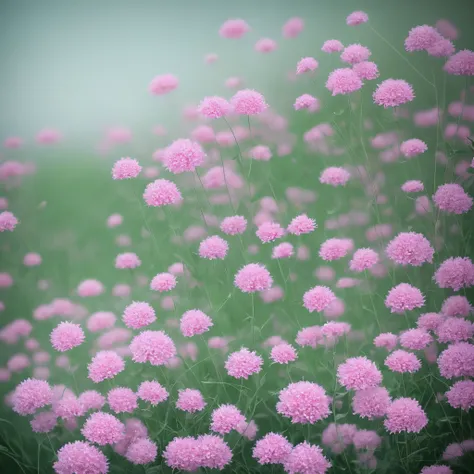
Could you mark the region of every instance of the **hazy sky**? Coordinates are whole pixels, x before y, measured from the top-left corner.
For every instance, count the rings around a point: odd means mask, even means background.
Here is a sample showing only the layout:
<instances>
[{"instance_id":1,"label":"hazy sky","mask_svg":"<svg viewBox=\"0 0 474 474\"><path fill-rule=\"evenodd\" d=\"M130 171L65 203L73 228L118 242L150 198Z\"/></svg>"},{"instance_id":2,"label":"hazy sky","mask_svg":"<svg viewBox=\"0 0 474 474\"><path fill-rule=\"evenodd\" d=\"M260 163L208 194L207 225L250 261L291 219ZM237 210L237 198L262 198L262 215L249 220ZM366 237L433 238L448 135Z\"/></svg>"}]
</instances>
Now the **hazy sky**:
<instances>
[{"instance_id":1,"label":"hazy sky","mask_svg":"<svg viewBox=\"0 0 474 474\"><path fill-rule=\"evenodd\" d=\"M179 117L178 107L186 103L196 103L205 95L230 93L222 86L226 77L237 74L247 77L250 86L278 95L280 91L282 64L290 70L299 58L306 55L319 56L322 42L331 37L342 38L346 33L345 16L356 8L366 10L379 25L396 24L402 29L416 25L401 7L413 8L414 0L367 0L361 1L331 0L43 0L0 0L0 56L2 68L2 86L0 90L0 140L9 135L19 134L30 138L42 127L57 127L69 135L97 137L107 126L148 127L152 124L176 121ZM416 2L420 20L424 9L428 22L444 16L458 18L472 29L463 6L468 5L464 0L444 1L421 0ZM147 89L150 80L156 75L171 72L181 80L180 88L167 98L149 96ZM243 17L252 27L250 34L241 41L222 40L217 34L219 27L227 18ZM282 39L281 26L290 16L303 16L308 26L302 37L292 41ZM253 51L253 45L260 37L271 37L279 42L279 51L264 57ZM211 52L219 54L219 63L204 65L204 55Z\"/></svg>"}]
</instances>

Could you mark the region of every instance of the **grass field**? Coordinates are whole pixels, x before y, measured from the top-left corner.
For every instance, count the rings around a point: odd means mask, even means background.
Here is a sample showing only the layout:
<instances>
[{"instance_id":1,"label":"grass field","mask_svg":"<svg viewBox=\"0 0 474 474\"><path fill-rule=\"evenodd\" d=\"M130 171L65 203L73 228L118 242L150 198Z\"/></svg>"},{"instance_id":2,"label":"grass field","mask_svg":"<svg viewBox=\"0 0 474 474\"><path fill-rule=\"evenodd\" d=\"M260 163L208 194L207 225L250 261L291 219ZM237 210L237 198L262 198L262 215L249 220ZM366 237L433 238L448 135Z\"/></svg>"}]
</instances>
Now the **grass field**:
<instances>
[{"instance_id":1,"label":"grass field","mask_svg":"<svg viewBox=\"0 0 474 474\"><path fill-rule=\"evenodd\" d=\"M454 383L474 376L472 354L462 353L463 377L446 378L440 374L438 355L458 342L472 343L471 307L454 317L465 320L466 326L445 340L436 329L428 331L433 340L424 350L396 347L417 355L422 367L412 373L396 373L385 365L388 349L374 347L374 338L383 333L400 334L416 327L421 314L437 313L442 321L453 315L441 310L447 298L457 294L472 302L472 273L458 291L441 287L432 276L448 257L473 257L472 210L455 213L440 209L431 198L442 184L456 183L473 195L472 148L461 132L474 126L474 58L463 76L448 74L442 68L447 59L430 57L426 52L406 53L403 44L410 28L437 20L436 11L410 19L410 7L405 8L406 29L391 30L386 44L383 22L366 24L346 27L344 17L358 7L351 5L332 33L346 44L361 42L373 51L371 59L379 66L380 76L352 94L332 96L324 86L329 73L337 67L351 67L320 51L322 42L302 48L319 61L319 71L287 80L288 69L294 70L301 56L286 49L281 61L272 63L277 79L266 84L248 71L245 88L260 84L270 110L255 116L232 116L211 120L182 118L183 103L170 96L149 97L174 111L167 136L153 136L148 126L139 126L128 143L111 143L106 153L98 154L92 141L79 145L69 135L51 145L35 145L33 136L19 149L4 148L0 162L1 192L19 223L13 232L0 233L1 259L0 272L11 274L13 285L0 288L2 353L0 363L4 401L0 408L0 465L3 473L52 473L61 446L85 438L80 430L92 412L59 416L60 397L74 399L87 390L98 390L105 398L112 388L128 387L135 392L143 381L156 380L170 393L168 399L154 406L140 399L131 413L115 413L106 403L102 410L123 421L136 417L146 428L146 435L158 448L153 462L135 465L112 443L97 447L107 456L110 472L174 472L163 453L174 438L209 434L212 412L224 403L237 406L247 422L222 437L233 453L222 472L325 473L313 459L281 463L261 465L252 453L257 441L270 432L282 434L294 446L304 442L321 447L333 473L418 473L426 466L445 464L455 473L471 473L474 451L461 442L474 439L472 411L474 387L463 387L464 409L452 407L445 395ZM429 422L418 432L389 433L385 414L371 420L353 413L354 390L345 387L336 371L348 358L365 356L376 364L392 400L402 397L417 399ZM207 160L194 171L173 175L153 153L179 138L191 137L197 126L204 123L231 140L226 144L202 143ZM323 386L330 402L330 414L315 423L294 423L276 409L281 390L303 380ZM59 386L52 408L47 406L37 411L56 410L57 424L45 434L31 431L32 413L23 417L13 411L15 388L28 377L46 379L51 386ZM163 331L173 339L178 354L162 366L134 362L128 345L142 330ZM432 260L419 265L398 265L386 255L387 243L403 232L421 233L435 250ZM406 79L414 87L416 99L400 107L383 108L373 103L372 95L377 85L390 78ZM233 282L238 271L249 263L264 263L273 280L274 302L267 293L244 293ZM256 235L260 223L273 220L286 229L294 217L304 213L317 222L316 230L304 235L288 235L264 244ZM115 349L125 359L125 369L114 377L95 384L88 375L88 364L100 349ZM144 189L157 178L174 181L184 197L180 206L149 207L143 199ZM388 292L399 283L408 283L423 292L424 305L397 314L385 305ZM263 358L262 369L247 378L231 377L225 367L228 356L246 346ZM333 319L327 311L307 311L302 296L314 286L329 286L344 307ZM52 347L49 336L61 321L71 321L84 329L85 342L61 354ZM134 300L150 303L158 319L143 329L126 328L121 315ZM304 328L325 325L332 320L350 325L343 335L320 337L314 347L304 346L298 336ZM184 338L179 322L184 312L197 308L212 318L213 326L203 333ZM224 259L208 260L199 255L200 241L215 234L227 240L229 249ZM186 269L177 275L177 286L164 294L150 289L150 280L178 262ZM136 159L144 169L135 179L113 180L110 172L115 162L126 155ZM194 414L175 408L180 389L199 389L207 405ZM358 274L348 267L355 250L368 247L378 252L380 263ZM321 245L330 238L353 239L348 255L329 261L320 256ZM333 166L347 169L351 177L344 187L320 183L322 171ZM285 340L297 350L297 359L287 364L274 363L270 356L273 346ZM117 318L113 328L91 333L87 325L91 315L100 311L112 312ZM224 217L242 215L249 222L243 235L226 235L218 228ZM215 189L208 186L210 169L223 169L242 180L239 186L228 185L226 177ZM305 92L321 99L321 111L293 110L295 98ZM401 142L416 137L427 144L427 151L411 159L402 155ZM99 296L79 297L78 285L89 278L100 281L105 289ZM116 269L116 256L131 251L142 261L137 269ZM436 123L417 127L416 113L439 106ZM257 145L267 145L273 154L269 162L249 158L249 151ZM273 249L282 242L292 243L295 253L289 258L272 258ZM374 447L359 448L352 431L370 430ZM306 131L326 123L331 135L307 141ZM422 180L424 191L406 194L400 187L408 180ZM472 34L463 29L455 49L473 49ZM12 162L33 163L35 169L22 168L16 177L7 171ZM42 264L29 267L22 262L27 253L39 253ZM32 323L21 336L10 328L15 319ZM328 441L332 424L353 435ZM373 137L392 133L395 139L378 148ZM108 217L119 213L124 221L113 229L107 225ZM61 470L56 472L100 472L83 458L84 470ZM17 354L26 354L29 366L15 369ZM119 284L130 286L126 297L113 294ZM321 278L321 266L334 270L329 279ZM251 420L259 427L254 435L244 429ZM209 339L218 337L223 348L210 348ZM230 98L236 91L221 89L214 93ZM223 84L227 76L217 70L215 81ZM467 23L460 8L455 14L462 25ZM212 468L196 464L197 472L211 472ZM218 24L212 32L219 42L231 41L218 36ZM243 76L248 67L244 60L238 66ZM420 250L415 247L405 251L413 257ZM193 97L196 104L209 93ZM434 469L426 474L452 472ZM279 36L277 43L293 41ZM461 112L452 113L458 101ZM251 31L256 40L264 35ZM182 463L189 453L181 452Z\"/></svg>"}]
</instances>

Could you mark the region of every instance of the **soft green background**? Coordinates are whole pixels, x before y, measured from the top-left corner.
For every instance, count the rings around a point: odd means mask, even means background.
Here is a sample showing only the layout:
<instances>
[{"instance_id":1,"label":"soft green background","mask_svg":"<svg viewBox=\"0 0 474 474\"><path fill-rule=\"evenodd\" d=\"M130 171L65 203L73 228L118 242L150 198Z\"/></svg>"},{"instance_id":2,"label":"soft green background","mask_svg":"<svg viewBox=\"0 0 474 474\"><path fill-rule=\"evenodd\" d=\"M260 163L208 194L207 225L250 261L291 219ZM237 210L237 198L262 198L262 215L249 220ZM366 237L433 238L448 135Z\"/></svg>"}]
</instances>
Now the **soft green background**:
<instances>
[{"instance_id":1,"label":"soft green background","mask_svg":"<svg viewBox=\"0 0 474 474\"><path fill-rule=\"evenodd\" d=\"M372 338L381 331L396 331L414 324L418 311L406 318L390 315L382 302L391 284L409 280L427 295L426 311L437 311L448 292L439 291L431 280L433 266L393 270L383 282L370 278L365 290L335 290L347 302L344 320L365 333L365 340L341 342L335 351L301 349L299 359L286 374L268 362L268 351L253 343L250 321L254 315L258 343L277 332L293 342L298 328L325 322L301 307L302 293L317 283L311 272L323 262L316 256L320 243L330 236L351 236L359 246L365 244L363 227L330 232L324 229L324 220L349 211L354 198L362 198L362 207L370 212L372 225L379 221L393 223L396 231L412 228L434 241L434 217L410 219L414 203L398 189L406 179L423 179L429 196L439 183L451 179L454 163L471 156L464 144L441 142L435 128L415 132L428 143L429 152L419 159L382 166L372 151L366 159L362 145L375 133L400 128L408 139L415 133L409 120L394 121L392 114L370 104L375 83L368 83L354 102L363 106L362 116L373 120L376 128L370 133L361 128L360 105L350 115L347 97L331 98L324 86L329 71L341 63L319 51L323 41L333 37L347 43L359 42L370 47L383 79L397 76L413 83L417 97L410 110L426 108L457 99L466 79L444 76L440 70L443 61L420 54L406 55L411 66L367 26L346 28L345 17L356 8L368 12L371 24L396 49L403 52L403 40L411 27L446 17L462 31L456 46L473 48L473 33L469 2L413 1L186 1L153 2L137 1L17 1L0 3L0 55L3 73L0 91L0 138L18 134L27 140L24 150L3 150L3 158L37 162L37 174L26 178L22 187L4 191L22 222L14 233L1 236L1 271L10 271L16 285L0 294L8 309L1 314L2 321L31 317L33 308L59 296L78 300L73 290L84 278L99 278L109 290L102 297L82 302L89 311L112 310L119 316L129 301L110 297L110 290L116 282L134 283L132 299L155 301L150 291L135 284L137 274L151 277L177 261L184 261L203 288L188 289L184 283L175 290L180 299L175 313L166 313L155 303L159 318L152 329L163 329L165 320L195 306L209 312L216 324L209 335L235 335L231 350L238 350L241 344L257 349L266 358L263 372L240 385L222 371L223 357L207 351L204 338L196 339L201 355L196 367L188 361L175 372L138 367L127 361L127 371L98 389L105 393L113 385L129 384L133 389L146 377L155 377L170 388L170 401L152 411L143 408L137 413L146 423L161 452L172 437L207 432L211 410L221 402L237 403L249 418L255 413L261 435L271 430L284 432L294 444L306 439L319 445L321 432L330 421L351 422L384 432L381 421L366 424L350 414L350 395L335 385L334 366L347 356L366 354L382 366L385 353L373 349ZM196 257L197 244L178 246L169 243L175 232L181 234L188 225L202 225L200 212L214 213L220 218L233 212L228 206L210 208L198 182L196 192L179 178L186 199L182 210L163 212L145 208L139 197L147 181L111 182L110 164L121 156L132 155L148 166L153 151L196 126L182 120L182 108L210 94L230 95L223 84L227 76L242 75L247 85L263 92L271 106L289 119L289 129L298 139L292 157L252 165L251 181L257 190L253 202L266 195L284 201L287 186L298 186L316 191L320 199L306 210L321 226L315 234L290 241L310 247L312 258L307 262L270 260L271 247L265 246L256 257L241 254L239 244L230 238L231 252L224 262L204 262ZM472 437L472 417L433 402L435 394L448 389L434 366L425 365L422 371L404 380L384 370L384 383L395 396L414 396L426 407L431 423L421 436L386 436L382 448L375 454L380 463L377 472L419 472L422 466L436 462L448 443ZM326 421L301 429L275 413L276 393L291 380L316 380L333 396L341 399L344 406ZM27 422L2 407L1 435L6 472L49 472L54 455L48 438L32 435ZM365 199L362 187L354 181L342 192L318 184L320 170L333 164L365 164L373 175L381 169L387 173L383 189L395 211L392 217L381 216L384 207ZM268 305L233 290L232 277L245 260L266 262L277 284L287 289L284 301ZM440 232L446 240L435 259L435 264L452 255L472 255L472 218L443 217ZM339 132L335 141L350 150L341 157L328 157L306 151L301 135L319 122L331 122ZM86 365L92 345L90 336L86 345L71 352L71 360L80 367L74 375L54 369L51 383L64 383L80 391L93 386L86 381ZM112 266L119 249L113 241L120 232L129 234L144 265L134 273L118 273ZM188 418L173 410L178 388L199 387L209 404L200 416ZM131 144L113 149L107 158L96 157L95 148L108 126L130 126L135 136ZM250 457L252 443L243 441L234 433L228 438L235 457L229 472L263 472ZM146 89L152 77L170 71L180 78L180 88L166 97L151 97ZM253 29L241 42L220 39L217 32L223 20L241 16ZM301 56L313 55L321 62L317 75L288 83L287 76ZM291 111L294 98L307 91L322 99L322 112L314 115ZM43 127L56 127L64 133L64 142L50 148L34 145L34 134ZM282 40L281 25L291 16L303 16L307 27L296 40ZM352 452L347 456L331 457L334 472L360 472ZM265 35L278 41L279 51L263 56L253 51L254 42ZM34 334L48 350L48 336L57 319L36 324ZM27 270L21 263L26 251L38 251L43 257L43 266ZM59 427L50 437L54 448L79 437ZM433 169L436 145L450 156L449 169ZM124 227L112 230L105 228L106 217L115 211L124 215ZM130 466L107 449L113 472L129 472ZM290 205L277 216L284 225L301 210ZM152 136L150 130L155 124L163 124L171 133L163 139ZM238 210L247 216L257 208L246 197ZM0 387L5 394L24 378L26 371ZM211 65L204 64L205 53L217 52L220 61ZM454 222L462 226L463 236L453 236L447 231ZM35 288L41 277L52 282L46 293ZM244 237L244 245L258 243L252 227ZM470 472L467 455L454 472ZM339 276L346 276L346 261L334 264ZM237 155L234 147L223 151L225 161ZM166 329L178 344L184 341L176 330ZM148 225L154 238L141 238L141 230ZM419 76L413 66L436 85L436 91ZM7 347L0 361L4 365L13 348ZM289 271L299 274L295 284L288 281ZM225 131L227 125L218 120L214 128ZM156 465L164 465L160 454Z\"/></svg>"}]
</instances>

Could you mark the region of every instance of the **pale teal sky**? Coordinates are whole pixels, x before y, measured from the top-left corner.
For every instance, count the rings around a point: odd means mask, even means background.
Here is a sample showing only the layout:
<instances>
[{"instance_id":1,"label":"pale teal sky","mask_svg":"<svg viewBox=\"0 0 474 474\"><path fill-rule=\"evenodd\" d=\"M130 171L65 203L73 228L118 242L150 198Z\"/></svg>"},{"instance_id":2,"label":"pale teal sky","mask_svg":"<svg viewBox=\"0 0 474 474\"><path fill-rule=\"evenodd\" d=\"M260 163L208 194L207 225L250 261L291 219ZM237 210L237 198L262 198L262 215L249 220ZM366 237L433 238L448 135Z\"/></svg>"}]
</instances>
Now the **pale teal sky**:
<instances>
[{"instance_id":1,"label":"pale teal sky","mask_svg":"<svg viewBox=\"0 0 474 474\"><path fill-rule=\"evenodd\" d=\"M468 20L469 1L394 0L150 0L0 0L0 55L2 74L0 93L0 137L18 134L30 140L41 127L60 128L66 136L97 138L106 127L115 125L149 129L152 124L174 123L180 118L176 108L188 103L196 103L206 94L230 94L223 86L224 79L231 75L244 75L249 86L281 98L285 72L293 68L300 57L310 55L319 56L322 42L332 37L353 42L367 40L368 29L359 35L344 25L345 16L355 9L362 9L368 12L373 23L390 38L400 39L409 28L423 22L430 23L441 17L449 18L472 34L472 22ZM180 89L164 99L150 96L147 90L148 84L155 75L170 72L180 77ZM253 29L242 41L223 40L218 35L218 28L227 18L243 17ZM298 40L283 41L280 27L290 16L303 16L306 21L306 30ZM279 42L279 51L264 57L253 51L253 45L260 37L270 37ZM211 52L219 54L219 62L210 66L204 64L204 55Z\"/></svg>"}]
</instances>

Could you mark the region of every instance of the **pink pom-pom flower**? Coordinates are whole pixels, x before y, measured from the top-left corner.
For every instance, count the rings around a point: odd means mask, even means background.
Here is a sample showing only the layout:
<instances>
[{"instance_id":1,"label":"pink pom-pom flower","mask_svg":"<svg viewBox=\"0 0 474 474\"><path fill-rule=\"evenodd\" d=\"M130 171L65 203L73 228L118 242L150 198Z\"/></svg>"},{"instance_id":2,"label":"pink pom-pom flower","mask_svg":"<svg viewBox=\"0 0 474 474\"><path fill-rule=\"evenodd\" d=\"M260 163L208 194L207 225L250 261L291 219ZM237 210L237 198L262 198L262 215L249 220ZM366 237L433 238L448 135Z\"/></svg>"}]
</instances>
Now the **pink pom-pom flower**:
<instances>
[{"instance_id":1,"label":"pink pom-pom flower","mask_svg":"<svg viewBox=\"0 0 474 474\"><path fill-rule=\"evenodd\" d=\"M172 273L163 272L165 273L160 273L155 276L150 283L150 289L160 292L165 292L170 291L176 287L177 281L176 277Z\"/></svg>"},{"instance_id":2,"label":"pink pom-pom flower","mask_svg":"<svg viewBox=\"0 0 474 474\"><path fill-rule=\"evenodd\" d=\"M61 322L51 333L50 337L51 343L54 349L61 352L67 351L82 344L85 340L85 336L83 331L80 325L68 322Z\"/></svg>"},{"instance_id":3,"label":"pink pom-pom flower","mask_svg":"<svg viewBox=\"0 0 474 474\"><path fill-rule=\"evenodd\" d=\"M364 356L348 358L345 363L339 365L337 371L338 382L348 390L363 390L369 388L378 386L382 380L382 374L373 361Z\"/></svg>"},{"instance_id":4,"label":"pink pom-pom flower","mask_svg":"<svg viewBox=\"0 0 474 474\"><path fill-rule=\"evenodd\" d=\"M419 289L407 283L401 283L390 290L385 300L385 306L390 309L392 313L402 313L424 306L425 300L423 295Z\"/></svg>"},{"instance_id":5,"label":"pink pom-pom flower","mask_svg":"<svg viewBox=\"0 0 474 474\"><path fill-rule=\"evenodd\" d=\"M208 331L213 325L211 318L201 311L196 309L192 309L194 310L189 310L184 313L180 321L180 329L182 334L186 337L191 337L195 335L199 335L204 333Z\"/></svg>"},{"instance_id":6,"label":"pink pom-pom flower","mask_svg":"<svg viewBox=\"0 0 474 474\"><path fill-rule=\"evenodd\" d=\"M330 413L329 404L330 400L325 391L321 386L315 383L304 381L289 384L289 385L279 393L279 400L276 406L277 412L291 419L292 423L314 423L328 417Z\"/></svg>"},{"instance_id":7,"label":"pink pom-pom flower","mask_svg":"<svg viewBox=\"0 0 474 474\"><path fill-rule=\"evenodd\" d=\"M236 378L247 379L250 375L261 372L263 360L257 353L246 348L242 348L242 349L229 355L225 363L225 367L229 375Z\"/></svg>"}]
</instances>

